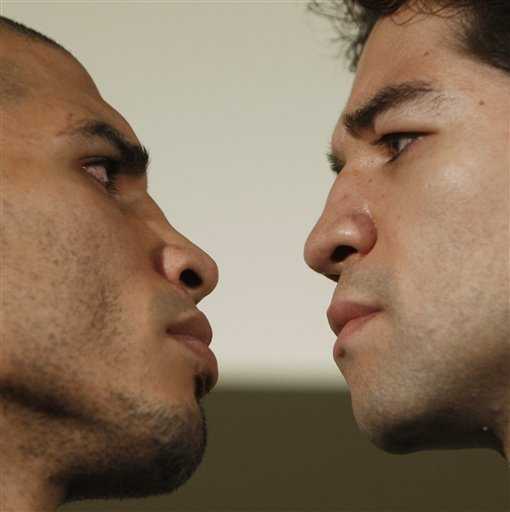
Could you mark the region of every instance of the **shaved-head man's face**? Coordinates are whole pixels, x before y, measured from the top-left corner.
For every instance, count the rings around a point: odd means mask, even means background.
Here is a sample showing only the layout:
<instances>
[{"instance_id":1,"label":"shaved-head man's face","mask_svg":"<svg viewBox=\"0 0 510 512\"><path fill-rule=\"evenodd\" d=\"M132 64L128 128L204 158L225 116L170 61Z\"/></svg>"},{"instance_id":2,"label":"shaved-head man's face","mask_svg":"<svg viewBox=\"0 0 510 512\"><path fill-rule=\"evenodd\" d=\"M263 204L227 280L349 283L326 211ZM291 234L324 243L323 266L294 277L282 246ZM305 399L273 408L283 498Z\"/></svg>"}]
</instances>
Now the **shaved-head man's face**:
<instances>
[{"instance_id":1,"label":"shaved-head man's face","mask_svg":"<svg viewBox=\"0 0 510 512\"><path fill-rule=\"evenodd\" d=\"M147 155L126 120L102 99L90 76L76 60L56 47L26 38L0 26L0 97L1 119L0 146L1 211L0 240L1 269L0 438L2 484L8 487L12 503L50 504L79 498L141 496L170 491L189 478L201 460L205 444L205 423L199 400L217 381L217 363L207 346L211 338L210 326L195 305L217 285L217 267L211 258L172 228L147 192ZM115 188L108 182L117 174Z\"/></svg>"},{"instance_id":2,"label":"shaved-head man's face","mask_svg":"<svg viewBox=\"0 0 510 512\"><path fill-rule=\"evenodd\" d=\"M458 17L418 15L405 9L393 17L384 17L377 23L363 51L352 92L332 139L332 163L337 175L321 216L307 242L305 256L311 267L338 282L327 317L338 338L334 350L335 359L350 388L354 413L359 426L379 446L391 452L403 453L422 449L477 446L493 448L502 453L510 449L510 312L509 308L510 130L510 76L460 51L452 38Z\"/></svg>"}]
</instances>

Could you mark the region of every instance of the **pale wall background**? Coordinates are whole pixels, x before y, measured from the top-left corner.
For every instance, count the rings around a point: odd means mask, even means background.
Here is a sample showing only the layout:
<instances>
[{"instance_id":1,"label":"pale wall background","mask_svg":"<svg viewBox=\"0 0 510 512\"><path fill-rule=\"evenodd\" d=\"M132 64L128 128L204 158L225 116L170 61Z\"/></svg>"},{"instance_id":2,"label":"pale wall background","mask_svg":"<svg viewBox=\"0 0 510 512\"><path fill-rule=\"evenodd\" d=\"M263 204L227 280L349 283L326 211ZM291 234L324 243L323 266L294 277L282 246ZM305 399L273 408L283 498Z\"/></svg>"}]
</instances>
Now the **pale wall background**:
<instances>
[{"instance_id":1,"label":"pale wall background","mask_svg":"<svg viewBox=\"0 0 510 512\"><path fill-rule=\"evenodd\" d=\"M305 238L320 213L333 177L325 160L330 134L347 98L352 81L328 23L307 12L305 1L193 1L174 2L40 2L2 1L2 13L48 35L69 49L88 69L105 99L125 116L152 155L148 189L173 225L211 254L220 266L220 287L202 303L215 331L213 346L220 363L220 386L342 386L344 382L331 358L334 338L327 324L325 313L334 285L307 269L301 255Z\"/></svg>"},{"instance_id":2,"label":"pale wall background","mask_svg":"<svg viewBox=\"0 0 510 512\"><path fill-rule=\"evenodd\" d=\"M325 159L330 133L348 95L351 82L327 24L306 12L305 2L177 2L140 3L3 2L2 13L43 32L69 48L89 70L106 99L126 117L152 153L149 190L173 224L211 253L221 268L221 286L202 304L216 331L213 346L220 362L221 376L219 387L205 401L209 426L209 441L205 460L191 480L174 494L140 500L79 502L62 507L62 512L300 512L432 512L501 512L510 510L509 473L501 456L487 450L435 451L402 456L389 455L373 447L354 423L349 398L340 375L331 357L334 338L324 316L334 285L308 271L301 257L304 240L320 212L333 178Z\"/></svg>"}]
</instances>

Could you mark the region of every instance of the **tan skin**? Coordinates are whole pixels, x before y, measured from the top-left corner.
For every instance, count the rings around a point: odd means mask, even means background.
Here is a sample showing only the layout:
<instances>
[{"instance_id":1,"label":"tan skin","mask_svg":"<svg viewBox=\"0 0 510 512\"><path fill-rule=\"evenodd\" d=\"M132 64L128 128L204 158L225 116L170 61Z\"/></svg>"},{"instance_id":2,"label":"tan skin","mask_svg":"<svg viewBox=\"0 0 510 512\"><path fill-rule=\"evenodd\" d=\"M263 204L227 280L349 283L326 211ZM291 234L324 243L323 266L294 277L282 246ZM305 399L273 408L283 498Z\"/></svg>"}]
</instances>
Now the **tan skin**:
<instances>
[{"instance_id":1,"label":"tan skin","mask_svg":"<svg viewBox=\"0 0 510 512\"><path fill-rule=\"evenodd\" d=\"M424 449L486 447L510 458L510 368L509 255L510 83L509 75L459 52L452 38L454 20L428 15L414 16L405 9L392 18L379 20L365 47L345 113L353 113L384 87L410 81L428 81L437 92L383 113L357 134L349 133L341 118L332 136L332 153L346 164L333 184L323 212L305 245L305 259L312 268L338 282L334 297L377 306L383 311L350 338L335 360L349 385L356 422L375 444L390 452L405 453ZM398 137L392 144L372 144L386 135L404 132L416 134ZM332 258L335 249L342 246L351 248L340 258Z\"/></svg>"},{"instance_id":2,"label":"tan skin","mask_svg":"<svg viewBox=\"0 0 510 512\"><path fill-rule=\"evenodd\" d=\"M100 477L132 467L139 478L129 491L141 495L168 492L188 477L170 474L147 487L158 457L189 445L188 474L198 465L205 443L202 411L195 393L196 375L206 371L203 360L183 343L165 333L169 322L195 312L196 304L216 287L219 272L212 259L173 228L147 192L147 177L119 176L117 196L110 195L91 172L90 157L112 156L113 147L103 141L69 137L68 133L88 119L109 123L132 144L140 144L126 120L102 99L93 81L79 63L56 48L1 31L0 59L11 59L14 54L29 91L24 99L2 105L1 153L2 217L0 236L2 263L2 302L0 362L0 462L2 511L51 511L68 498L76 468ZM182 280L182 271L191 268L202 280L192 286ZM87 498L106 491L95 489L93 483L79 489L75 483L73 493L84 492Z\"/></svg>"}]
</instances>

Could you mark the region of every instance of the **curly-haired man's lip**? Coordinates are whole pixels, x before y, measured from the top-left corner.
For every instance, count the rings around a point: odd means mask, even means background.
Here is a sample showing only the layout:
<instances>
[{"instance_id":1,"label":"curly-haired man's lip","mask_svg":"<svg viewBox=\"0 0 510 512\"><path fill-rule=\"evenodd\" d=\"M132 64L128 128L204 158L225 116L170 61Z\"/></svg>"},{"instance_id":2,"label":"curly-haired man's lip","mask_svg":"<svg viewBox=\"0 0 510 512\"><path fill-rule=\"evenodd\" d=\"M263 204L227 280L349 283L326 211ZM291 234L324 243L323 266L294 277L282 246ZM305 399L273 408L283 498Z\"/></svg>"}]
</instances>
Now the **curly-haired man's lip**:
<instances>
[{"instance_id":1,"label":"curly-haired man's lip","mask_svg":"<svg viewBox=\"0 0 510 512\"><path fill-rule=\"evenodd\" d=\"M327 313L328 320L333 331L338 336L333 351L333 355L335 360L342 357L345 353L344 346L348 339L374 317L381 312L381 308L370 305L366 305L348 301L334 300L330 306Z\"/></svg>"}]
</instances>

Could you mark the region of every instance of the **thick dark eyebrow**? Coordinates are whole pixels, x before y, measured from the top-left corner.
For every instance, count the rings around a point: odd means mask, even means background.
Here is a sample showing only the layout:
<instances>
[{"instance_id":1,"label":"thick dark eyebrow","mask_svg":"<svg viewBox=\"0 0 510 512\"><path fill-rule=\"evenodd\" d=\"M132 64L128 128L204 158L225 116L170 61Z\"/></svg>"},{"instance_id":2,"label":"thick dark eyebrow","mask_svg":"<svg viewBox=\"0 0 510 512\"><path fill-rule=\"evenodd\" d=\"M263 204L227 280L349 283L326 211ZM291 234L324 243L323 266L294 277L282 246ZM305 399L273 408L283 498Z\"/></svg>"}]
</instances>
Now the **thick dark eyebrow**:
<instances>
[{"instance_id":1,"label":"thick dark eyebrow","mask_svg":"<svg viewBox=\"0 0 510 512\"><path fill-rule=\"evenodd\" d=\"M142 175L147 174L150 158L148 150L143 145L134 144L129 141L114 127L107 123L100 121L92 120L83 122L77 127L63 133L63 135L72 136L79 136L91 139L98 138L114 147L119 154L119 163L125 171L129 171L133 175Z\"/></svg>"},{"instance_id":2,"label":"thick dark eyebrow","mask_svg":"<svg viewBox=\"0 0 510 512\"><path fill-rule=\"evenodd\" d=\"M351 135L355 137L359 137L359 133L367 129L373 129L376 118L383 113L422 99L426 97L433 97L434 107L439 104L444 97L439 91L434 88L430 82L424 81L410 81L394 85L390 85L385 87L380 90L362 106L353 112L344 114L343 119L343 124Z\"/></svg>"},{"instance_id":3,"label":"thick dark eyebrow","mask_svg":"<svg viewBox=\"0 0 510 512\"><path fill-rule=\"evenodd\" d=\"M431 104L432 108L438 108L446 97L445 95L433 87L431 83L427 81L409 81L398 84L386 86L380 90L362 106L350 113L344 114L342 118L343 124L351 136L359 139L361 132L369 129L373 130L375 121L378 116L389 111L425 99L423 98L431 99ZM332 147L327 156L331 169L335 174L339 174L345 165L345 161L339 155Z\"/></svg>"}]
</instances>

